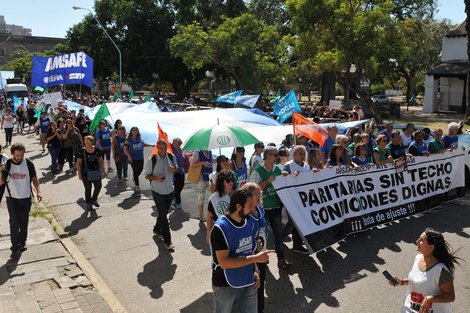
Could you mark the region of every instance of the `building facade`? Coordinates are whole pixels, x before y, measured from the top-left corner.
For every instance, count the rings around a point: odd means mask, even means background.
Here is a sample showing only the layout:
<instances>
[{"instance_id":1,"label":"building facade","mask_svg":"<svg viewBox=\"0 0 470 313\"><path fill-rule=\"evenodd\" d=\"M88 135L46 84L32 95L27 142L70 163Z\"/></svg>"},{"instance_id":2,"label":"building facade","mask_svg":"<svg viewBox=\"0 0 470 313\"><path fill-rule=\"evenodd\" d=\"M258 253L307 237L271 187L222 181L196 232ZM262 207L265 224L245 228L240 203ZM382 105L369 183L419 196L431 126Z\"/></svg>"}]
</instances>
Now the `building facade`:
<instances>
[{"instance_id":1,"label":"building facade","mask_svg":"<svg viewBox=\"0 0 470 313\"><path fill-rule=\"evenodd\" d=\"M425 102L423 112L430 113L441 111L456 111L460 113L465 113L466 107L466 100L468 95L467 84L468 66L467 43L466 20L443 36L442 43L442 63L426 73L425 82Z\"/></svg>"}]
</instances>

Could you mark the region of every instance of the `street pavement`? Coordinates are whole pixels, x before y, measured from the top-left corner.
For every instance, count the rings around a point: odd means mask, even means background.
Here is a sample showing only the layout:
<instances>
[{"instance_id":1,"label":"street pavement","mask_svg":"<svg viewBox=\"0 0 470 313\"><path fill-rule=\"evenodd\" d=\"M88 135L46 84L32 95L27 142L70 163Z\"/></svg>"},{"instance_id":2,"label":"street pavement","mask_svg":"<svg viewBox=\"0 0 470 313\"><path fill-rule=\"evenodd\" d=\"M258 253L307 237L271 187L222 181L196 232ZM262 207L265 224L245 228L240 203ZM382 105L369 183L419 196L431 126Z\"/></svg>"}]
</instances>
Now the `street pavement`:
<instances>
[{"instance_id":1,"label":"street pavement","mask_svg":"<svg viewBox=\"0 0 470 313\"><path fill-rule=\"evenodd\" d=\"M52 213L60 226L96 272L103 283L95 287L107 304L112 303L108 298L115 296L127 312L213 312L211 280L211 263L210 250L206 240L206 226L198 221L197 196L194 185L187 183L182 194L182 209L176 209L173 205L169 215L173 242L177 248L172 252L167 251L152 233L156 218L156 210L147 181L141 176L141 194L134 193L131 180L118 185L115 172L111 172L108 178L104 178L99 200L101 208L91 213L85 210L84 189L77 176L63 172L54 176L49 172L50 156L46 153L42 153L36 135L14 135L13 142L23 142L27 148L26 156L33 160L36 166L45 204ZM287 259L295 264L290 269L278 269L275 256L271 255L266 282L266 312L398 312L406 294L406 287L391 287L381 273L385 270L399 277L406 277L411 268L416 252L416 240L426 227L432 227L444 233L445 237L454 248L463 247L458 254L468 261L470 254L468 247L470 232L470 198L466 197L458 204L447 203L430 212L389 224L348 237L343 241L311 257L294 253L290 239L285 241L285 251ZM456 268L455 279L456 300L454 304L454 312L467 312L470 305L470 271L467 263L462 262L462 266ZM145 156L149 157L153 147L145 150ZM1 218L1 225L7 225L7 219ZM273 248L272 240L268 239L268 248ZM109 288L112 294L101 289ZM133 173L129 166L129 177ZM111 306L114 311L120 310Z\"/></svg>"}]
</instances>

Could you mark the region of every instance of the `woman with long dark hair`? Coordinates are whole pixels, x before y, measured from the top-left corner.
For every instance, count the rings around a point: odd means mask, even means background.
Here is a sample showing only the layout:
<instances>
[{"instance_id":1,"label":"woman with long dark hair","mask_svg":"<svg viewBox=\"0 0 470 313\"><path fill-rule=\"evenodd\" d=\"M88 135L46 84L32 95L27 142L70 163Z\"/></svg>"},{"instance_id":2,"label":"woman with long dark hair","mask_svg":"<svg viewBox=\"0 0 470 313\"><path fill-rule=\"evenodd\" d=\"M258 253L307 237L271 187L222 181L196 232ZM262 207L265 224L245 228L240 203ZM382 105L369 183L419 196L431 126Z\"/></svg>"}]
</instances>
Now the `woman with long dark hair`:
<instances>
[{"instance_id":1,"label":"woman with long dark hair","mask_svg":"<svg viewBox=\"0 0 470 313\"><path fill-rule=\"evenodd\" d=\"M329 158L326 162L326 163L325 167L329 167L346 165L346 162L343 155L343 147L339 144L334 144L331 148L329 154Z\"/></svg>"},{"instance_id":2,"label":"woman with long dark hair","mask_svg":"<svg viewBox=\"0 0 470 313\"><path fill-rule=\"evenodd\" d=\"M245 151L245 147L236 147L233 151L230 162L229 167L232 171L234 171L237 176L237 183L236 187L241 187L247 182L248 176L246 161L245 154L244 156Z\"/></svg>"},{"instance_id":3,"label":"woman with long dark hair","mask_svg":"<svg viewBox=\"0 0 470 313\"><path fill-rule=\"evenodd\" d=\"M416 242L418 254L415 259L412 269L409 274L407 279L401 279L394 277L399 286L408 285L408 292L401 313L417 312L422 312L447 313L452 311L452 303L455 299L454 284L453 284L455 265L459 265L460 258L455 255L458 251L453 251L452 247L445 240L442 234L436 231L431 228L427 228L420 236Z\"/></svg>"},{"instance_id":4,"label":"woman with long dark hair","mask_svg":"<svg viewBox=\"0 0 470 313\"><path fill-rule=\"evenodd\" d=\"M47 147L49 151L51 158L51 173L55 174L59 173L57 162L58 156L62 148L62 132L57 128L57 124L55 122L51 122L48 129L46 133Z\"/></svg>"}]
</instances>

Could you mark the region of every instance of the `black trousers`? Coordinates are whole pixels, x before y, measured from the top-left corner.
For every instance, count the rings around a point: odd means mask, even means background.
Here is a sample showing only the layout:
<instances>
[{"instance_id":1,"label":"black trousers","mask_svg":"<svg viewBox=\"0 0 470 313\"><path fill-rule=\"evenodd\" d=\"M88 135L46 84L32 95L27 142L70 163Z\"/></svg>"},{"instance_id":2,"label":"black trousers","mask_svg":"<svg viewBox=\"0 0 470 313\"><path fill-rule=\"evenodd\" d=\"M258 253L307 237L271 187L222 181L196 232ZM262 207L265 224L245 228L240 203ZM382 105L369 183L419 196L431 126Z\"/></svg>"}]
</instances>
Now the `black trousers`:
<instances>
[{"instance_id":1,"label":"black trousers","mask_svg":"<svg viewBox=\"0 0 470 313\"><path fill-rule=\"evenodd\" d=\"M101 179L92 181L89 181L86 175L87 174L82 174L82 181L85 188L85 199L87 204L92 204L92 202L97 200L101 189L102 187L102 183ZM94 185L94 190L92 195L92 188Z\"/></svg>"},{"instance_id":2,"label":"black trousers","mask_svg":"<svg viewBox=\"0 0 470 313\"><path fill-rule=\"evenodd\" d=\"M163 237L164 243L169 244L171 243L171 235L167 215L174 197L174 192L167 195L162 195L152 191L153 198L155 202L157 208L158 214L157 220L154 229L159 231Z\"/></svg>"},{"instance_id":3,"label":"black trousers","mask_svg":"<svg viewBox=\"0 0 470 313\"><path fill-rule=\"evenodd\" d=\"M181 193L183 189L185 181L185 174L183 173L175 173L174 178L174 184L175 196L175 200L177 204L181 204Z\"/></svg>"},{"instance_id":4,"label":"black trousers","mask_svg":"<svg viewBox=\"0 0 470 313\"><path fill-rule=\"evenodd\" d=\"M7 197L6 201L9 215L10 233L11 241L12 245L12 249L18 248L18 245L26 242L28 229L29 215L31 207L32 202L31 198L18 199L16 198Z\"/></svg>"},{"instance_id":5,"label":"black trousers","mask_svg":"<svg viewBox=\"0 0 470 313\"><path fill-rule=\"evenodd\" d=\"M139 176L141 173L143 169L144 164L144 160L137 160L133 159L132 162L131 166L133 171L133 175L134 181L136 186L139 186Z\"/></svg>"}]
</instances>

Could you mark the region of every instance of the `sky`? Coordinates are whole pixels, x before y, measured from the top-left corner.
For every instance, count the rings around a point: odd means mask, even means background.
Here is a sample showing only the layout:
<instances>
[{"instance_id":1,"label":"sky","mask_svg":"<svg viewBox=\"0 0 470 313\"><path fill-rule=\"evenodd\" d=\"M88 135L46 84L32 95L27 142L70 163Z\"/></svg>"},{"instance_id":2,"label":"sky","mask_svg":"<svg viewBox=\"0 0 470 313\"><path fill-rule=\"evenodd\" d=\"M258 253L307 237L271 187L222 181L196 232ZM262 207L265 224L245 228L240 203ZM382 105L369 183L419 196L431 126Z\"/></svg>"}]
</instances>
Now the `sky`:
<instances>
[{"instance_id":1,"label":"sky","mask_svg":"<svg viewBox=\"0 0 470 313\"><path fill-rule=\"evenodd\" d=\"M0 15L3 15L7 24L13 24L32 29L32 36L64 38L68 29L81 21L88 12L85 10L73 10L72 7L77 6L87 8L93 11L94 0L44 0L39 2L38 0L21 0L17 1L7 0L3 0L0 6ZM437 15L438 19L446 18L451 20L454 24L460 24L465 18L465 9L464 0L439 0L439 11Z\"/></svg>"}]
</instances>

